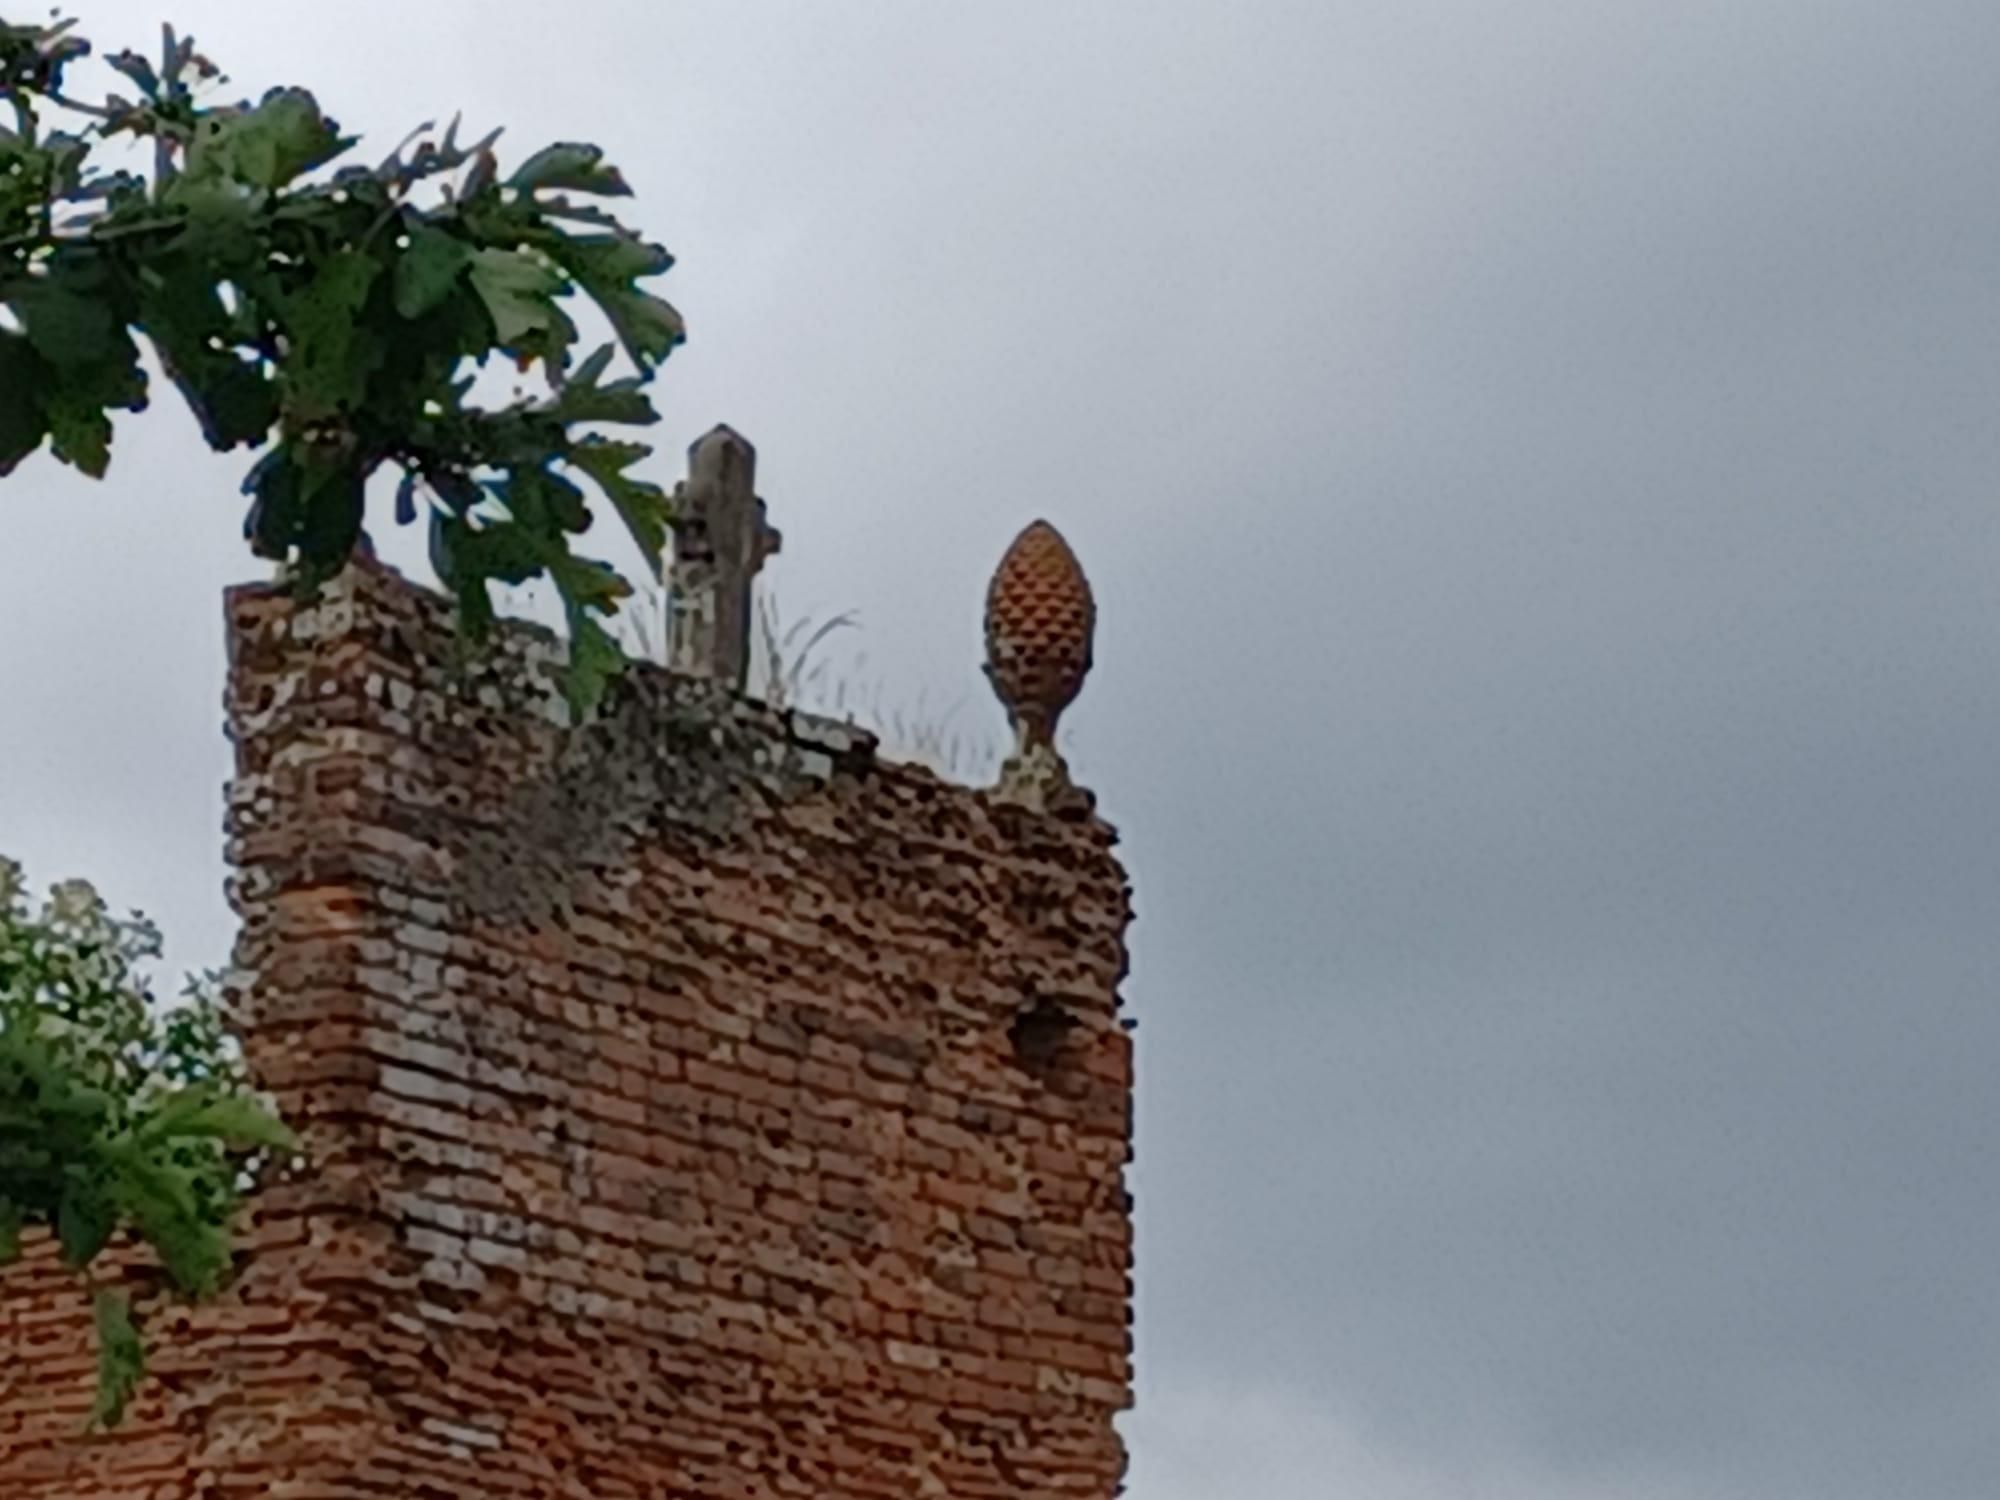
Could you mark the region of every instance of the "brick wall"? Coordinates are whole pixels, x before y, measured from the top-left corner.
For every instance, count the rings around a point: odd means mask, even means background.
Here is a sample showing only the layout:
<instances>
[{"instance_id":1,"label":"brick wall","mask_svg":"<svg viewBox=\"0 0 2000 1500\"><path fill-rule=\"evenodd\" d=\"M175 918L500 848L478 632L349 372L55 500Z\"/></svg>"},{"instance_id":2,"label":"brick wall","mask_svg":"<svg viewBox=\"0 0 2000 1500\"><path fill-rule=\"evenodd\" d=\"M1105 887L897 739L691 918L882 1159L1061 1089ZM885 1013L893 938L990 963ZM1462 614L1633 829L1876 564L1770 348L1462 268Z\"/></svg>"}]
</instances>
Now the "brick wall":
<instances>
[{"instance_id":1,"label":"brick wall","mask_svg":"<svg viewBox=\"0 0 2000 1500\"><path fill-rule=\"evenodd\" d=\"M206 1496L945 1497L1113 1496L1124 1460L1111 1420L1128 1402L1130 1042L1117 1016L1129 902L1110 831L1083 807L1036 814L877 760L867 740L643 671L591 727L564 727L552 640L520 626L484 656L459 657L444 602L369 564L307 610L262 587L232 594L229 714L239 762L230 815L242 1019L253 1064L311 1143L313 1170L258 1198L240 1279L215 1305L154 1312L154 1371L123 1429L77 1437L91 1394L90 1345L78 1292L41 1248L0 1279L0 1493L17 1500Z\"/></svg>"}]
</instances>

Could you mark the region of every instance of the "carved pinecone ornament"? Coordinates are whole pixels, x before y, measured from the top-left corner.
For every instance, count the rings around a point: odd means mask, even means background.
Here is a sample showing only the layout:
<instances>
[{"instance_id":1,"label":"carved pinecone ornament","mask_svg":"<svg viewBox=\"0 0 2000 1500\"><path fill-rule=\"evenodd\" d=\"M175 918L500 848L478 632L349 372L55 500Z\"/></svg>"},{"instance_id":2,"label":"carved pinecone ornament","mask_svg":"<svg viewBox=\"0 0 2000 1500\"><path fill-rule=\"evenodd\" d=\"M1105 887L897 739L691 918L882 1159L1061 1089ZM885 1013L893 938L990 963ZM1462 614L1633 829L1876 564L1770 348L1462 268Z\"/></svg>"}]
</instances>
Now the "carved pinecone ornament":
<instances>
[{"instance_id":1,"label":"carved pinecone ornament","mask_svg":"<svg viewBox=\"0 0 2000 1500\"><path fill-rule=\"evenodd\" d=\"M1003 558L989 588L985 616L988 676L1015 724L1021 754L1035 750L1052 751L1057 719L1076 697L1091 666L1095 623L1095 604L1087 578L1067 542L1053 526L1039 519L1019 534Z\"/></svg>"}]
</instances>

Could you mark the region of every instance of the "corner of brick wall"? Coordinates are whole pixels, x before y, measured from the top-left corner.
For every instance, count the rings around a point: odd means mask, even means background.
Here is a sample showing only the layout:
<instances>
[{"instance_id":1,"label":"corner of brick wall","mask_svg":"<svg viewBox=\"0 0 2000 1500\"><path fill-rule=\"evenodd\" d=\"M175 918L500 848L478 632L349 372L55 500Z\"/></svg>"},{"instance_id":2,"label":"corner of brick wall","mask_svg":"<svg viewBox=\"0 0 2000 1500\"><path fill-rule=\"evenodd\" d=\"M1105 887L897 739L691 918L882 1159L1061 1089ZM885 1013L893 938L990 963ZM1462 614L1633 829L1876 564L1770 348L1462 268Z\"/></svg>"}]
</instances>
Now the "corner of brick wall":
<instances>
[{"instance_id":1,"label":"corner of brick wall","mask_svg":"<svg viewBox=\"0 0 2000 1500\"><path fill-rule=\"evenodd\" d=\"M507 626L489 651L461 651L444 601L373 564L350 570L312 607L260 586L229 595L232 897L242 917L234 993L253 1066L309 1140L312 1170L259 1196L239 1282L215 1305L160 1311L153 1379L117 1434L76 1437L91 1392L87 1322L44 1245L0 1280L0 1493L36 1500L185 1495L727 1497L1112 1497L1125 1463L1112 1418L1130 1402L1130 1044L1118 1014L1130 901L1109 828L1089 816L1039 816L876 758L867 737L638 670L594 724L570 729L559 698L560 645L533 627Z\"/></svg>"}]
</instances>

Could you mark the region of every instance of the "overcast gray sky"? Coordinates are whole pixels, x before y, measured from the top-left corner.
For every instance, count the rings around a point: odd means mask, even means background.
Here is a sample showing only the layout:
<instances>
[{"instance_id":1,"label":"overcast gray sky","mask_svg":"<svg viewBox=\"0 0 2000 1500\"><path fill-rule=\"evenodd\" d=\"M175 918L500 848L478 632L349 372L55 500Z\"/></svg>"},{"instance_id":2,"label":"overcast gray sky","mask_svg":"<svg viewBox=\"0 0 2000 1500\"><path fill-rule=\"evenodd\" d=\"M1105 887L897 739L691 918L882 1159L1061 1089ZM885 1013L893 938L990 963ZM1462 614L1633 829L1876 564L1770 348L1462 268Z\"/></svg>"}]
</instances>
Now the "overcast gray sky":
<instances>
[{"instance_id":1,"label":"overcast gray sky","mask_svg":"<svg viewBox=\"0 0 2000 1500\"><path fill-rule=\"evenodd\" d=\"M183 0L170 11L247 85L302 81L381 150L431 114L507 125L514 150L579 136L607 144L637 187L637 219L682 258L665 284L693 332L660 381L667 481L687 441L720 419L751 435L786 551L770 572L788 613L861 611L846 670L998 735L976 668L984 578L1018 525L1045 512L1070 534L1100 592L1100 666L1075 714L1075 761L1124 831L1139 890L1141 1407L1130 1423L1136 1500L1990 1500L2000 1493L2000 921L2000 7L1987 0L860 0L349 4ZM238 475L168 402L122 428L111 482L91 487L39 459L6 484L0 583L0 839L45 878L78 871L169 922L182 963L219 961L232 930L220 893L220 587L256 571L238 539ZM98 1L83 12L104 40L152 35L160 4Z\"/></svg>"}]
</instances>

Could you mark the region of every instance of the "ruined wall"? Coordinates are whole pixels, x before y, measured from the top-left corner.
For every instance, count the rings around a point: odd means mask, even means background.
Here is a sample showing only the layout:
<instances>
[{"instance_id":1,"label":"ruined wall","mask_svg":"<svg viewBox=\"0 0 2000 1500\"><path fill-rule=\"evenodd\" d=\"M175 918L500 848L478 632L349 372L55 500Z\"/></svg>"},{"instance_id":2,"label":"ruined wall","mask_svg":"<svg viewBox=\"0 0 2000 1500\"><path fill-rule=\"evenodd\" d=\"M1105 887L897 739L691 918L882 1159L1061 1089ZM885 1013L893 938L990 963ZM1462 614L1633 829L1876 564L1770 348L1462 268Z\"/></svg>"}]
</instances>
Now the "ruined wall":
<instances>
[{"instance_id":1,"label":"ruined wall","mask_svg":"<svg viewBox=\"0 0 2000 1500\"><path fill-rule=\"evenodd\" d=\"M369 564L307 610L262 587L231 596L234 898L244 919L239 1003L253 1064L311 1143L313 1170L259 1197L240 1279L214 1306L156 1312L154 1373L117 1434L78 1439L92 1384L81 1297L41 1249L0 1279L0 1493L16 1500L205 1496L947 1497L1112 1496L1124 1461L1111 1419L1129 1400L1129 1040L1116 1015L1129 904L1111 833L1080 803L1035 813L881 762L853 732L795 722L658 672L640 672L597 724L564 728L551 639L523 626L484 656L460 657L442 601Z\"/></svg>"}]
</instances>

